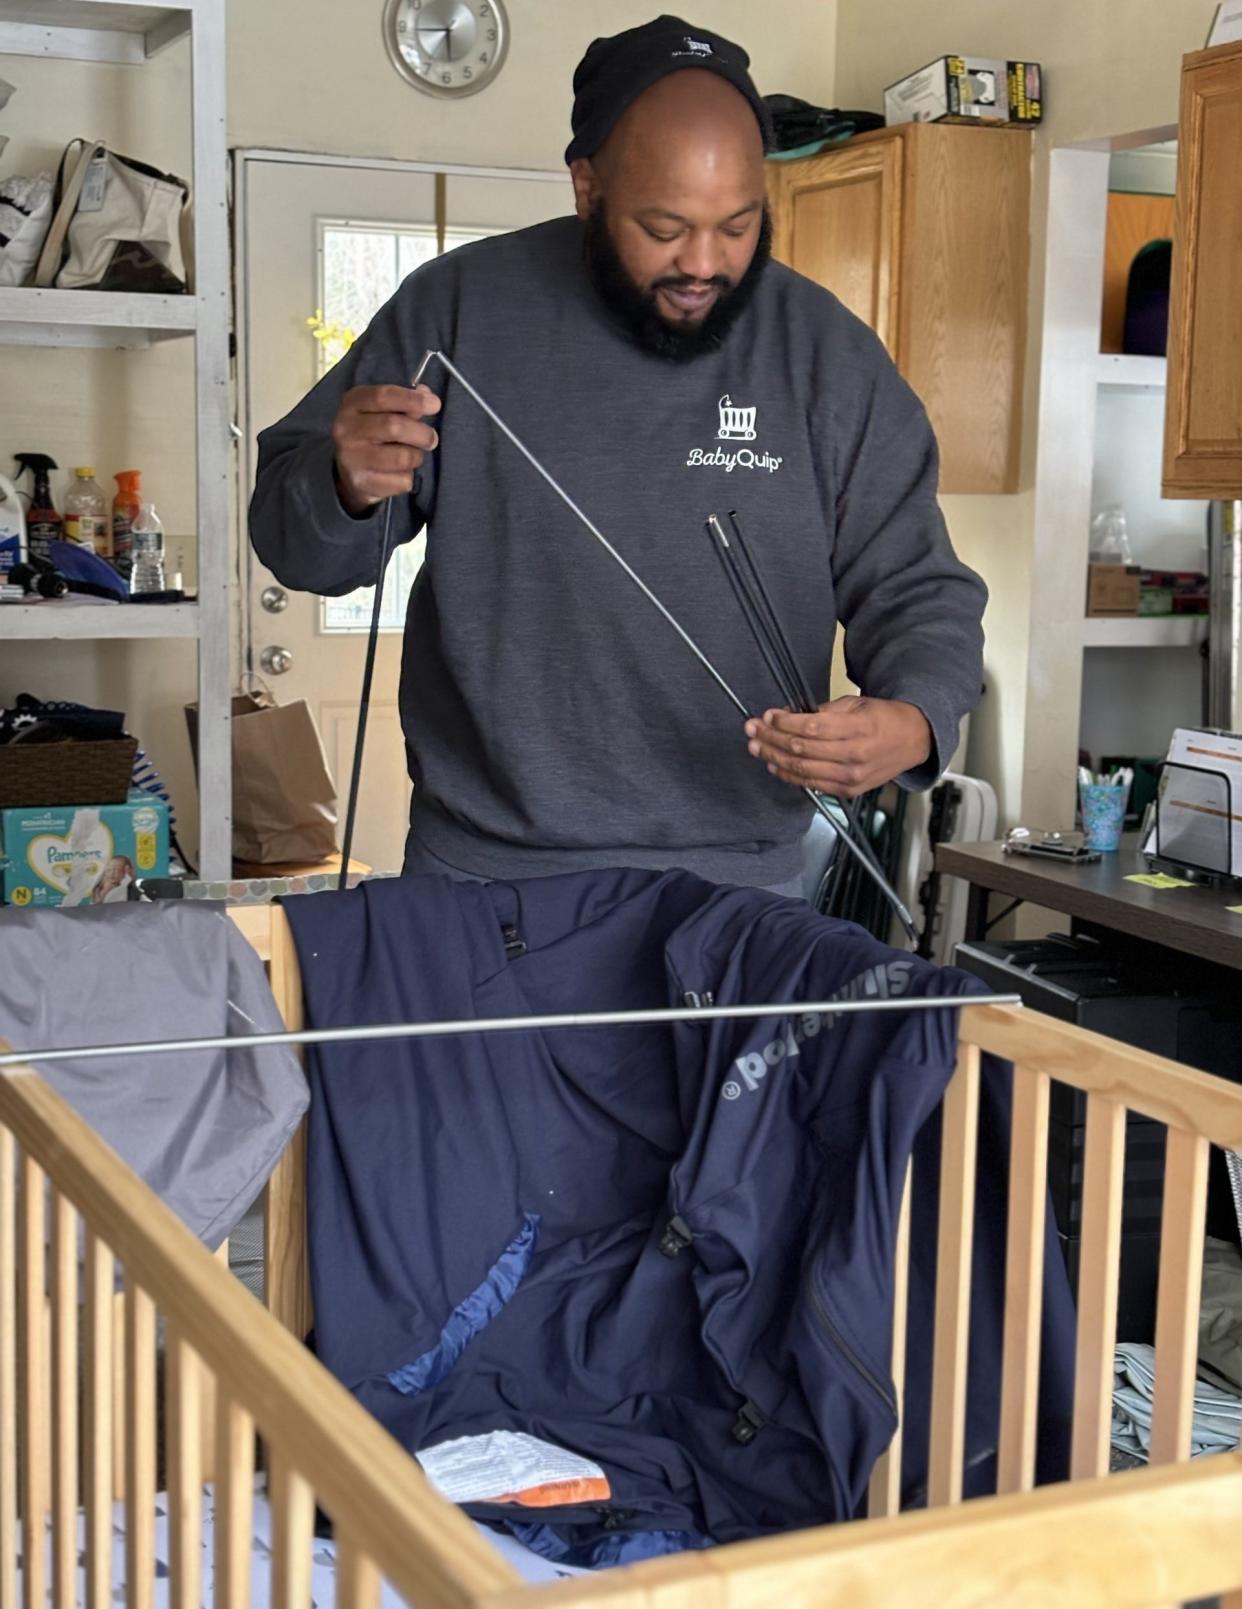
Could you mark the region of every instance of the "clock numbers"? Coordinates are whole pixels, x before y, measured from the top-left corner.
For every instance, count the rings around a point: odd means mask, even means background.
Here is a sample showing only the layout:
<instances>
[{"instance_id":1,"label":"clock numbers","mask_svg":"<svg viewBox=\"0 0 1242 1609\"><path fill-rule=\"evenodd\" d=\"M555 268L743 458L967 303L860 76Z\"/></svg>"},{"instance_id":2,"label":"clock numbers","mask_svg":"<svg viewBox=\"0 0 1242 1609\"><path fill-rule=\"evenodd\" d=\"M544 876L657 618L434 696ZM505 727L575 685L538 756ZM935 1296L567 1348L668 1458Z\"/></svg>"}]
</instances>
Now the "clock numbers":
<instances>
[{"instance_id":1,"label":"clock numbers","mask_svg":"<svg viewBox=\"0 0 1242 1609\"><path fill-rule=\"evenodd\" d=\"M489 58L487 53L485 52L480 54L478 59L481 64L486 64Z\"/></svg>"},{"instance_id":2,"label":"clock numbers","mask_svg":"<svg viewBox=\"0 0 1242 1609\"><path fill-rule=\"evenodd\" d=\"M484 0L479 9L479 17L485 17L491 15L492 9L491 5Z\"/></svg>"},{"instance_id":3,"label":"clock numbers","mask_svg":"<svg viewBox=\"0 0 1242 1609\"><path fill-rule=\"evenodd\" d=\"M463 67L463 78L467 80L471 79L473 76L472 70L469 66Z\"/></svg>"}]
</instances>

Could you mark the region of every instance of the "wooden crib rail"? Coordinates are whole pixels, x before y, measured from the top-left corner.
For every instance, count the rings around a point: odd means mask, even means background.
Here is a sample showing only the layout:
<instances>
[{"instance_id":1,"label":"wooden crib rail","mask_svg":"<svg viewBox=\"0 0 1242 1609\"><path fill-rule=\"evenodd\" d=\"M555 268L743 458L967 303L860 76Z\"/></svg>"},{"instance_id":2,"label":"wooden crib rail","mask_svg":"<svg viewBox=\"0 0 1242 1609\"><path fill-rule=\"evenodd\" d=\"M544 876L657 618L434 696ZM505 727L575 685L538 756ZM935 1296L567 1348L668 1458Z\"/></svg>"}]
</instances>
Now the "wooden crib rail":
<instances>
[{"instance_id":1,"label":"wooden crib rail","mask_svg":"<svg viewBox=\"0 0 1242 1609\"><path fill-rule=\"evenodd\" d=\"M1146 1609L1220 1595L1224 1609L1242 1605L1242 1552L1237 1537L1242 1510L1242 1454L1224 1454L1180 1466L1139 1470L1092 1481L1052 1486L1018 1496L981 1498L960 1509L936 1509L760 1540L604 1572L545 1589L525 1589L496 1596L488 1609L584 1609L599 1602L623 1609L797 1609L974 1609L984 1604L1013 1609Z\"/></svg>"},{"instance_id":2,"label":"wooden crib rail","mask_svg":"<svg viewBox=\"0 0 1242 1609\"><path fill-rule=\"evenodd\" d=\"M407 1454L202 1245L35 1072L19 1069L0 1077L0 1604L11 1604L20 1518L24 1602L42 1609L47 1586L55 1584L57 1605L75 1603L78 1487L86 1508L86 1602L94 1609L110 1604L112 1457L119 1431L124 1444L128 1602L139 1609L152 1603L156 1435L156 1315L165 1319L165 1450L169 1481L174 1605L202 1602L197 1590L199 1445L204 1434L201 1373L215 1381L220 1605L248 1603L255 1431L263 1438L269 1459L277 1602L293 1605L310 1560L309 1522L315 1498L332 1518L357 1605L375 1605L381 1575L413 1603L454 1609L515 1585L517 1578L459 1511L435 1495ZM113 1261L124 1273L124 1393L118 1413L112 1387ZM78 1212L86 1224L82 1395L69 1359L78 1341ZM53 1516L50 1579L43 1543L47 1515ZM84 1407L79 1462L78 1400Z\"/></svg>"}]
</instances>

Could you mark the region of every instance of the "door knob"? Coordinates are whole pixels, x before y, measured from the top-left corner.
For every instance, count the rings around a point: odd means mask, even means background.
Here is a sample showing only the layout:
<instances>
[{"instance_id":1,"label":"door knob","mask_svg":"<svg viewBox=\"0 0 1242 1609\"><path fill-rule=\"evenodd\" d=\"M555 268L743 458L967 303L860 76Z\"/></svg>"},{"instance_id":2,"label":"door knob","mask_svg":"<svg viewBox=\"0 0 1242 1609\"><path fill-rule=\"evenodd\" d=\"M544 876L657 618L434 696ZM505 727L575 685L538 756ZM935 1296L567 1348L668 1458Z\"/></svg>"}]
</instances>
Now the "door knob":
<instances>
[{"instance_id":1,"label":"door knob","mask_svg":"<svg viewBox=\"0 0 1242 1609\"><path fill-rule=\"evenodd\" d=\"M278 675L286 673L291 667L293 662L293 653L283 646L269 646L262 650L260 656L260 665L262 670L269 675Z\"/></svg>"},{"instance_id":2,"label":"door knob","mask_svg":"<svg viewBox=\"0 0 1242 1609\"><path fill-rule=\"evenodd\" d=\"M266 611L275 614L284 611L288 603L288 594L282 587L275 585L269 585L263 591L260 598L261 607Z\"/></svg>"}]
</instances>

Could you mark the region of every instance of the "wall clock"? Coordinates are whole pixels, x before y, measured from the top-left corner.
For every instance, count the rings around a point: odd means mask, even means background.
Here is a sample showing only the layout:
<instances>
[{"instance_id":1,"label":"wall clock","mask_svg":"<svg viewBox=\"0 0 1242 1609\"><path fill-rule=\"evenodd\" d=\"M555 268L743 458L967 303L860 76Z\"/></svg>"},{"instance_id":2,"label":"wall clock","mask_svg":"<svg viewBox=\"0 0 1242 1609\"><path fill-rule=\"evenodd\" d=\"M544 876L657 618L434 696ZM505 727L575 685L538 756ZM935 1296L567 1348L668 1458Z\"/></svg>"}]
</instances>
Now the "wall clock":
<instances>
[{"instance_id":1,"label":"wall clock","mask_svg":"<svg viewBox=\"0 0 1242 1609\"><path fill-rule=\"evenodd\" d=\"M387 0L384 15L384 40L393 64L406 80L427 93L457 99L477 92L493 80L503 65L509 41L509 23L501 0Z\"/></svg>"}]
</instances>

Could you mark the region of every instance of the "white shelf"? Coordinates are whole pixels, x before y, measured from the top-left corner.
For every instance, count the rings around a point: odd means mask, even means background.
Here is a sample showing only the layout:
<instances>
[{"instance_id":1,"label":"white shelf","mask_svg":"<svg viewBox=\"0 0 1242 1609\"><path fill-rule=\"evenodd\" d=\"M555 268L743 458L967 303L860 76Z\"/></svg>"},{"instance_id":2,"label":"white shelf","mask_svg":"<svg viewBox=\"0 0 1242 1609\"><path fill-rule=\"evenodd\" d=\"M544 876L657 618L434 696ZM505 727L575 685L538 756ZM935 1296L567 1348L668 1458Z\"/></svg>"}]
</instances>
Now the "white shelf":
<instances>
[{"instance_id":1,"label":"white shelf","mask_svg":"<svg viewBox=\"0 0 1242 1609\"><path fill-rule=\"evenodd\" d=\"M58 640L63 641L192 639L197 637L199 617L196 604L70 604L48 601L39 603L0 605L0 643L13 640Z\"/></svg>"},{"instance_id":2,"label":"white shelf","mask_svg":"<svg viewBox=\"0 0 1242 1609\"><path fill-rule=\"evenodd\" d=\"M1114 354L1100 353L1097 362L1097 383L1102 388L1138 392L1165 391L1167 378L1167 359L1163 357L1128 354Z\"/></svg>"},{"instance_id":3,"label":"white shelf","mask_svg":"<svg viewBox=\"0 0 1242 1609\"><path fill-rule=\"evenodd\" d=\"M138 65L190 31L193 0L175 6L151 4L149 0L0 0L0 54L10 54Z\"/></svg>"},{"instance_id":4,"label":"white shelf","mask_svg":"<svg viewBox=\"0 0 1242 1609\"><path fill-rule=\"evenodd\" d=\"M1100 618L1087 618L1084 622L1084 648L1113 648L1122 647L1145 648L1195 647L1205 641L1208 633L1208 620L1206 616L1182 616Z\"/></svg>"},{"instance_id":5,"label":"white shelf","mask_svg":"<svg viewBox=\"0 0 1242 1609\"><path fill-rule=\"evenodd\" d=\"M5 287L0 288L0 344L69 347L142 348L158 341L192 336L197 326L198 303L193 295L172 296L122 292Z\"/></svg>"}]
</instances>

